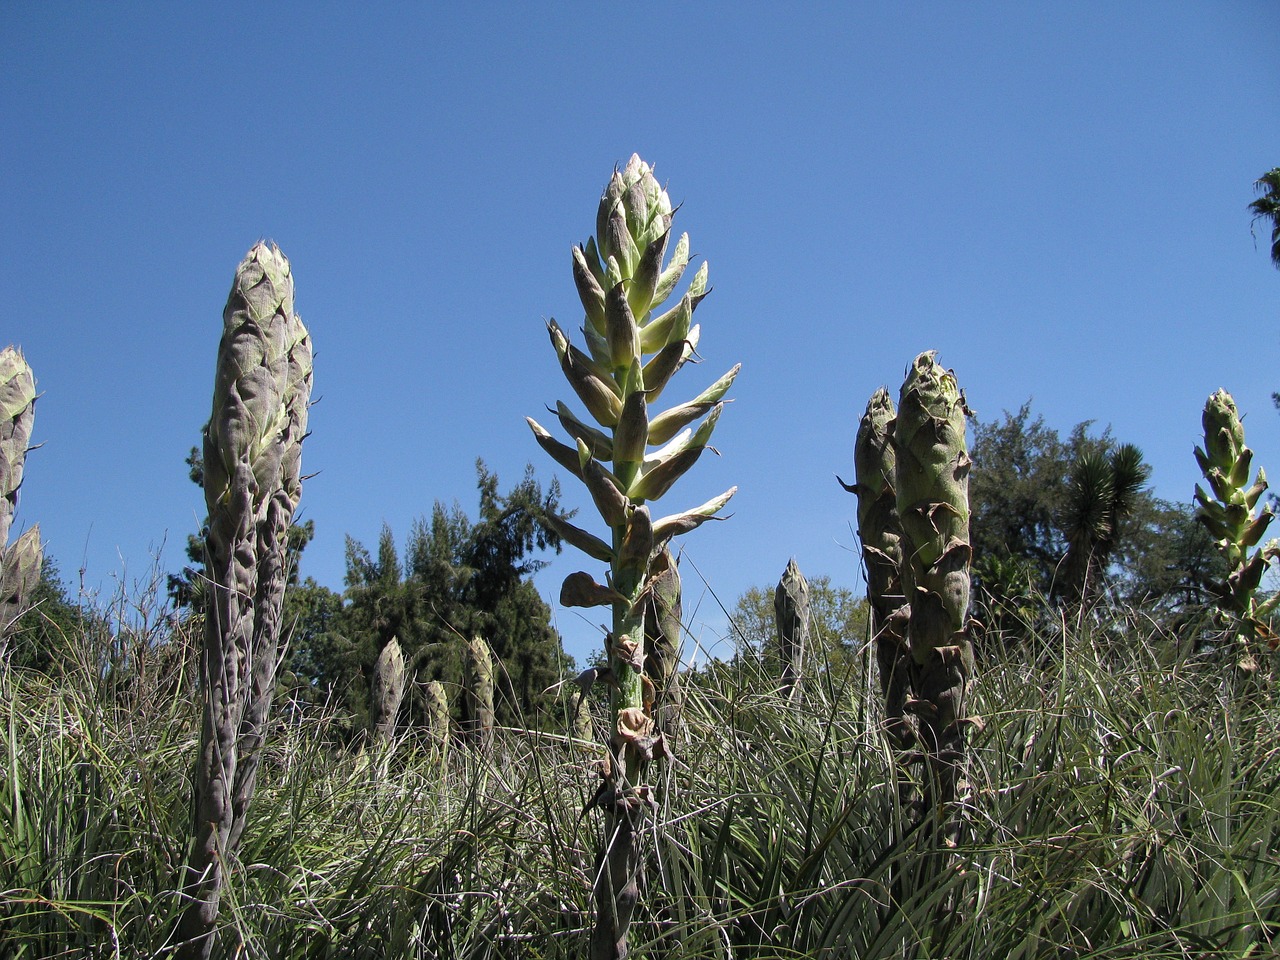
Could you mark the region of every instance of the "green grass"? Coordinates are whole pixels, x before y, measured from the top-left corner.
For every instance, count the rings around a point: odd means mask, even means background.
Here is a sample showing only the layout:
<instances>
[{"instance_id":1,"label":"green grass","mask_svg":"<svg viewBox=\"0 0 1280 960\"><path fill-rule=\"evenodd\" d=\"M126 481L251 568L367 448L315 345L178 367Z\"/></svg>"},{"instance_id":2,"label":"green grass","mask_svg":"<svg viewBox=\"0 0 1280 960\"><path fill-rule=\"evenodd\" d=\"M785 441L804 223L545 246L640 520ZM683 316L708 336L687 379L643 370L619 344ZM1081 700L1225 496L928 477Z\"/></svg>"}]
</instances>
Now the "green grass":
<instances>
[{"instance_id":1,"label":"green grass","mask_svg":"<svg viewBox=\"0 0 1280 960\"><path fill-rule=\"evenodd\" d=\"M918 833L894 846L898 809L865 657L814 681L801 705L787 704L751 656L710 666L689 679L676 761L664 767L656 827L645 836L647 896L631 936L635 956L671 958L1079 958L1269 957L1280 947L1280 718L1267 661L1256 676L1240 675L1231 659L1177 659L1137 616L1067 632L982 663L970 702L985 724L973 732L960 846L938 855ZM225 955L270 958L580 957L585 951L599 814L582 812L600 781L589 756L559 737L503 729L489 757L453 742L445 751L410 733L382 752L344 747L334 713L278 706L250 826L223 905ZM0 955L7 957L149 957L162 952L180 907L175 893L186 851L197 711L191 645L158 622L111 637L71 637L52 675L8 668L0 679ZM942 878L907 884L905 903L890 906L893 877L915 878L929 855L943 857Z\"/></svg>"}]
</instances>

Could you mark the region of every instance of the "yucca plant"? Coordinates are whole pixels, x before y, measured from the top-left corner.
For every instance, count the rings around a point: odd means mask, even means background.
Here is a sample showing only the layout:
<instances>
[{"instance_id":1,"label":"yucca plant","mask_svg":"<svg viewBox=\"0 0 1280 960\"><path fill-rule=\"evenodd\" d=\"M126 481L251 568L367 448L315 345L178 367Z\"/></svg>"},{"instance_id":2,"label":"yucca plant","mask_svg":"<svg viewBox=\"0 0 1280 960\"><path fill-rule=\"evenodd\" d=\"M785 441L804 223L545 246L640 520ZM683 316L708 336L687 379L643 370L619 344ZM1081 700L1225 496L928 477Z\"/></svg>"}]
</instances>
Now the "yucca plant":
<instances>
[{"instance_id":1,"label":"yucca plant","mask_svg":"<svg viewBox=\"0 0 1280 960\"><path fill-rule=\"evenodd\" d=\"M672 538L692 530L724 508L736 488L692 509L654 520L648 504L663 497L705 451L738 368L734 368L693 399L653 415L650 409L676 372L695 354L700 331L691 318L707 292L707 267L704 262L674 306L659 313L657 309L673 295L690 260L688 234L681 236L668 260L666 255L674 210L648 165L635 156L609 180L598 206L595 236L572 251L573 275L586 316L582 329L585 351L574 345L554 319L547 326L561 369L594 423L586 422L561 402L554 412L574 445L563 444L533 419L528 420L539 444L564 468L584 483L609 533L603 538L556 517L549 521L563 539L609 567L604 585L587 572L572 573L564 582L560 601L567 606L609 606L613 625L606 638L610 698L608 755L603 783L594 801L606 814L607 822L594 884L596 918L590 949L594 960L626 957L628 930L639 895L638 832L654 799L647 766L665 755L668 746L655 718L655 685L645 664L650 655L674 661L674 654L649 643L644 614L660 573L654 563Z\"/></svg>"},{"instance_id":2,"label":"yucca plant","mask_svg":"<svg viewBox=\"0 0 1280 960\"><path fill-rule=\"evenodd\" d=\"M392 637L379 653L374 668L371 718L375 740L386 742L394 739L399 712L405 689L405 660L398 638Z\"/></svg>"},{"instance_id":3,"label":"yucca plant","mask_svg":"<svg viewBox=\"0 0 1280 960\"><path fill-rule=\"evenodd\" d=\"M1078 456L1072 468L1068 498L1063 523L1068 546L1054 585L1055 595L1083 610L1090 608L1102 591L1103 579L1112 558L1122 525L1132 513L1142 488L1150 474L1150 467L1144 463L1142 451L1134 444L1122 444L1110 451L1086 451Z\"/></svg>"},{"instance_id":4,"label":"yucca plant","mask_svg":"<svg viewBox=\"0 0 1280 960\"><path fill-rule=\"evenodd\" d=\"M1232 395L1221 388L1207 399L1202 418L1205 445L1195 449L1196 459L1213 495L1196 484L1197 519L1206 527L1227 562L1228 576L1217 588L1219 610L1230 619L1233 633L1244 648L1241 662L1247 666L1253 662L1247 643L1261 633L1271 638L1272 648L1277 643L1267 623L1280 598L1277 593L1259 604L1255 595L1264 573L1280 555L1280 541L1272 540L1257 548L1274 516L1269 505L1256 508L1268 485L1262 468L1250 484L1253 451L1245 445L1244 428Z\"/></svg>"},{"instance_id":5,"label":"yucca plant","mask_svg":"<svg viewBox=\"0 0 1280 960\"><path fill-rule=\"evenodd\" d=\"M775 590L774 604L775 622L781 671L780 695L785 699L795 701L802 697L803 665L810 626L809 586L793 557L789 562Z\"/></svg>"},{"instance_id":6,"label":"yucca plant","mask_svg":"<svg viewBox=\"0 0 1280 960\"><path fill-rule=\"evenodd\" d=\"M952 809L965 765L965 697L973 669L973 653L968 628L971 550L969 539L968 475L970 467L965 434L966 403L953 373L937 364L933 351L917 356L901 389L894 433L897 507L902 529L902 582L910 607L908 636L920 739L928 765L923 804L944 840L955 843L956 824Z\"/></svg>"},{"instance_id":7,"label":"yucca plant","mask_svg":"<svg viewBox=\"0 0 1280 960\"><path fill-rule=\"evenodd\" d=\"M206 555L207 604L200 672L203 688L203 719L194 795L194 834L183 893L190 900L178 926L179 956L207 958L214 947L216 919L228 867L240 843L254 789L279 660L282 604L287 578L287 533L301 496L301 445L306 434L312 378L312 348L307 330L293 310L294 284L289 262L276 246L259 242L240 264L224 311L210 419L204 430L204 479L207 510Z\"/></svg>"},{"instance_id":8,"label":"yucca plant","mask_svg":"<svg viewBox=\"0 0 1280 960\"><path fill-rule=\"evenodd\" d=\"M18 500L34 420L35 380L31 368L19 350L10 345L0 352L0 662L4 659L7 648L7 634L12 623L22 612L27 598L39 581L43 556L38 524L32 526L10 546L8 540Z\"/></svg>"}]
</instances>

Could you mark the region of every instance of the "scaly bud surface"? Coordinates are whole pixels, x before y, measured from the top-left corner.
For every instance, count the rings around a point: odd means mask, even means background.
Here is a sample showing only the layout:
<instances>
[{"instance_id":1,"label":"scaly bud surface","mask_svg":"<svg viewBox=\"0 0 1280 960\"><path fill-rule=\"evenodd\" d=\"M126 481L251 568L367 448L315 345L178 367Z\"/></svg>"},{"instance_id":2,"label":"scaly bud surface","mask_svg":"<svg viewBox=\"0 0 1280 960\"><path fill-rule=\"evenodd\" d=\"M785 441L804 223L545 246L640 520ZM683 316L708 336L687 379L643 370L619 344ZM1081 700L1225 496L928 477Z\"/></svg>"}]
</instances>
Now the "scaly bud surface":
<instances>
[{"instance_id":1,"label":"scaly bud surface","mask_svg":"<svg viewBox=\"0 0 1280 960\"><path fill-rule=\"evenodd\" d=\"M964 698L972 667L972 649L966 627L970 587L968 477L970 465L965 438L966 405L954 374L937 363L931 351L916 357L901 389L894 433L896 499L902 531L902 581L910 607L909 646L912 659L912 686L925 706L920 724L920 736L929 755L930 774L925 795L925 808L934 810L950 835L950 810L964 763Z\"/></svg>"},{"instance_id":2,"label":"scaly bud surface","mask_svg":"<svg viewBox=\"0 0 1280 960\"><path fill-rule=\"evenodd\" d=\"M34 409L36 397L35 379L31 369L20 351L10 345L0 352L0 548L7 544L22 481L25 461L34 421Z\"/></svg>"},{"instance_id":3,"label":"scaly bud surface","mask_svg":"<svg viewBox=\"0 0 1280 960\"><path fill-rule=\"evenodd\" d=\"M1232 621L1238 642L1243 646L1242 663L1254 663L1246 645L1258 633L1274 634L1262 628L1275 607L1278 594L1259 605L1254 598L1266 570L1280 557L1280 547L1274 540L1255 550L1274 517L1269 504L1255 512L1255 508L1267 485L1264 471L1259 468L1255 482L1250 486L1249 475L1253 453L1246 445L1243 424L1232 396L1221 388L1207 399L1202 418L1205 445L1195 450L1196 459L1213 494L1196 485L1197 518L1209 532L1227 562L1228 576L1217 588L1219 609Z\"/></svg>"}]
</instances>

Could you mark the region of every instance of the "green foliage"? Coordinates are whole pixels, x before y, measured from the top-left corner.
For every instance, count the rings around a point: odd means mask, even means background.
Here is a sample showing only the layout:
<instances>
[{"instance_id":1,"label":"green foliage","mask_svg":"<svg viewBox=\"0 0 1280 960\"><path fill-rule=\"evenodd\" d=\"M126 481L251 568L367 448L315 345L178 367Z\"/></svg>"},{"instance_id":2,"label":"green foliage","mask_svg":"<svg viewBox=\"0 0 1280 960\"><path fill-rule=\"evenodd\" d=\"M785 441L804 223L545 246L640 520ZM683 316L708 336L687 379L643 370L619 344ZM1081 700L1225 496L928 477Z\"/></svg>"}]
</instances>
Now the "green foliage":
<instances>
[{"instance_id":1,"label":"green foliage","mask_svg":"<svg viewBox=\"0 0 1280 960\"><path fill-rule=\"evenodd\" d=\"M816 677L828 676L841 682L859 669L861 655L868 637L868 609L866 600L855 596L848 588L833 586L829 575L808 578L810 627L805 657L807 674ZM781 675L782 664L775 623L775 586L752 586L738 598L731 614L731 621L740 656L748 653L751 659L759 659L775 678Z\"/></svg>"},{"instance_id":2,"label":"green foliage","mask_svg":"<svg viewBox=\"0 0 1280 960\"><path fill-rule=\"evenodd\" d=\"M362 715L367 708L367 697L351 698L350 682L360 676L362 660L358 643L347 638L343 625L343 603L341 594L319 584L309 576L285 594L284 623L289 631L290 643L279 679L279 686L298 706L315 707L335 699L349 710Z\"/></svg>"},{"instance_id":3,"label":"green foliage","mask_svg":"<svg viewBox=\"0 0 1280 960\"><path fill-rule=\"evenodd\" d=\"M1143 488L1150 473L1139 449L1131 444L1122 444L1107 450L1085 450L1077 456L1071 470L1066 504L1062 517L1063 532L1068 546L1054 579L1053 594L1085 609L1096 601L1122 533L1144 493Z\"/></svg>"},{"instance_id":4,"label":"green foliage","mask_svg":"<svg viewBox=\"0 0 1280 960\"><path fill-rule=\"evenodd\" d=\"M970 489L975 591L978 615L985 623L988 638L1027 639L1030 621L1045 609L1039 597L1068 597L1067 582L1080 583L1067 568L1074 530L1078 545L1070 564L1093 557L1090 568L1080 561L1076 576L1091 575L1095 598L1104 589L1125 602L1146 604L1164 615L1186 616L1207 600L1206 591L1220 565L1202 531L1195 529L1191 507L1157 499L1143 486L1144 466L1136 447L1117 443L1108 430L1091 436L1091 422L1078 423L1064 439L1027 405L997 420L974 424ZM1102 498L1086 496L1097 485L1104 488ZM1118 492L1112 464L1122 468ZM1090 482L1090 463L1101 476Z\"/></svg>"},{"instance_id":5,"label":"green foliage","mask_svg":"<svg viewBox=\"0 0 1280 960\"><path fill-rule=\"evenodd\" d=\"M1270 257L1276 268L1280 270L1280 167L1271 170L1255 181L1254 187L1260 196L1249 204L1249 210L1254 214L1251 226L1259 220L1269 221L1271 228Z\"/></svg>"},{"instance_id":6,"label":"green foliage","mask_svg":"<svg viewBox=\"0 0 1280 960\"><path fill-rule=\"evenodd\" d=\"M102 635L107 632L107 624L92 608L79 604L62 581L55 559L45 556L40 578L28 599L26 612L13 624L9 656L14 667L35 670L53 676L59 675L62 666L76 644L74 639L87 633Z\"/></svg>"},{"instance_id":7,"label":"green foliage","mask_svg":"<svg viewBox=\"0 0 1280 960\"><path fill-rule=\"evenodd\" d=\"M1224 675L1218 660L1165 663L1166 640L1139 615L1113 621L1104 605L1099 620L1064 638L1049 636L989 663L971 696L987 727L971 736L972 761L954 870L926 882L892 911L886 907L890 878L920 855L919 834L894 839L893 757L885 751L874 694L865 683L815 684L799 709L768 694L777 677L753 657L711 663L686 677L682 766L664 800L645 865L651 882L631 929L633 954L693 960L854 956L864 960L985 955L1030 960L1087 957L1132 960L1273 956L1280 943L1280 760L1274 659L1252 677ZM580 811L599 781L592 764L555 737L500 728L490 757L459 744L440 752L411 732L381 758L341 748L331 710L314 710L277 719L246 837L223 898L224 954L284 960L419 960L423 956L565 960L587 952L596 829ZM192 673L173 651L190 648L193 637L157 632L126 646L76 634L59 680L22 667L0 676L0 890L0 951L7 956L159 957L179 904L172 887L188 813L190 755L198 733Z\"/></svg>"},{"instance_id":8,"label":"green foliage","mask_svg":"<svg viewBox=\"0 0 1280 960\"><path fill-rule=\"evenodd\" d=\"M457 504L450 508L437 501L430 518L414 522L402 555L388 526L380 532L376 556L354 539L348 538L345 600L331 622L325 617L333 608L333 595L310 591L312 618L299 620L299 626L313 628L296 637L290 667L312 702L336 695L344 703L355 729L366 727L369 684L378 652L395 636L403 648L410 688L436 679L455 692L462 681L462 649L472 636L481 636L490 644L496 663L495 715L498 725L538 725L552 722L555 699L544 692L573 667L550 623L550 611L529 578L543 564L533 553L559 547L559 537L543 524L547 513L558 509L559 488L554 480L545 493L529 467L523 479L505 495L499 492L498 477L477 460L478 516L473 522ZM411 722L424 726L432 720L427 700L410 692L407 709Z\"/></svg>"},{"instance_id":9,"label":"green foliage","mask_svg":"<svg viewBox=\"0 0 1280 960\"><path fill-rule=\"evenodd\" d=\"M971 529L975 566L980 568L986 556L1020 558L1030 563L1033 573L1032 587L1047 597L1055 569L1067 547L1059 521L1066 508L1070 465L1082 453L1108 441L1106 433L1100 441L1090 441L1087 435L1088 423L1077 424L1066 441L1038 415L1033 417L1029 401L1015 413L1005 412L1002 419L974 424L970 454L973 464L970 476Z\"/></svg>"}]
</instances>

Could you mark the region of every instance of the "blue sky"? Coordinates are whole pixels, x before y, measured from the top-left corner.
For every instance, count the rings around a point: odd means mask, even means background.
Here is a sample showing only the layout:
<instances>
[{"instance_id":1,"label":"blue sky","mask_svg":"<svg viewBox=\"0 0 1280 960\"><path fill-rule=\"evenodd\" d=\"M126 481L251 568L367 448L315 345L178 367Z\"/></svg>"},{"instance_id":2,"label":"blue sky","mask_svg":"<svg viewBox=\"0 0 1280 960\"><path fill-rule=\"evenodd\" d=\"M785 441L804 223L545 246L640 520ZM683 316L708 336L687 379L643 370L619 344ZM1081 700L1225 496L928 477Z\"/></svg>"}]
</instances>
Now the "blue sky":
<instances>
[{"instance_id":1,"label":"blue sky","mask_svg":"<svg viewBox=\"0 0 1280 960\"><path fill-rule=\"evenodd\" d=\"M1027 401L1060 431L1091 418L1146 452L1158 496L1187 501L1198 474L1191 454L1205 397L1221 385L1237 397L1258 462L1280 475L1280 415L1273 408L1280 276L1248 231L1253 179L1280 162L1280 17L1275 2L716 4L82 4L11 1L0 7L0 340L22 345L43 390L17 522L37 522L67 581L107 591L146 578L154 557L173 570L203 503L182 462L207 415L220 316L236 263L258 238L275 239L294 263L298 308L316 343L316 388L302 514L318 527L301 572L340 590L345 533L372 544L384 520L401 536L438 499L475 511L474 459L482 456L509 486L531 461L545 480L555 472L523 422L569 394L545 335L544 318L580 323L568 251L593 231L596 202L613 166L639 151L667 185L715 290L699 309L704 365L681 372L669 393L694 395L736 361L744 366L715 437L721 458L705 458L660 504L677 510L738 484L732 518L686 537L685 589L693 633L710 645L725 628L710 591L728 605L748 586L774 584L792 555L805 572L859 590L852 501L833 478L851 473L852 434L867 398L882 383L895 390L915 353L936 348L984 421ZM570 651L580 656L597 643L593 618L556 610ZM552 601L564 574L595 565L566 551L537 581ZM566 483L566 504L590 507L585 494Z\"/></svg>"}]
</instances>

